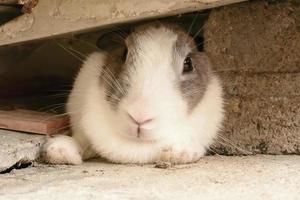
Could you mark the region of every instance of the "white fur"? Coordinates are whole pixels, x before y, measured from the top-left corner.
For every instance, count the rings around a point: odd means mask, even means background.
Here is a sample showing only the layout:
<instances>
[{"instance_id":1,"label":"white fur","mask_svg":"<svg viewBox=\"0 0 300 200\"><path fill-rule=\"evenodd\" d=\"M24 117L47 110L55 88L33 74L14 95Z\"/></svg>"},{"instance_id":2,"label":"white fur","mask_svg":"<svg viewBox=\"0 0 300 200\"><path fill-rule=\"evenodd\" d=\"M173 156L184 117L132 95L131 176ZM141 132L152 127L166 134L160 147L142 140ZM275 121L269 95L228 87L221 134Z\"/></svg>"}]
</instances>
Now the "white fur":
<instances>
[{"instance_id":1,"label":"white fur","mask_svg":"<svg viewBox=\"0 0 300 200\"><path fill-rule=\"evenodd\" d=\"M176 70L172 66L172 47L178 36L171 30L166 28L154 29L154 28L137 38L139 51L134 63L136 70L132 70L130 80L131 86L128 93L120 103L116 112L112 110L105 97L105 87L98 81L106 53L93 53L84 64L77 77L72 91L69 98L67 109L70 115L73 134L72 138L59 137L48 140L45 151L48 155L48 162L60 163L64 158L68 164L81 164L80 159L76 156L79 151L83 159L98 155L119 163L150 163L162 160L170 160L176 163L186 163L195 161L204 155L206 149L211 143L216 135L223 118L223 110L222 89L217 77L213 76L202 100L191 113L187 113L187 104L178 90L174 88L173 82L176 77ZM142 117L152 117L156 120L146 125L149 131L141 139L133 138L127 133L131 126L127 113ZM47 148L56 143L73 153L64 154L60 159L58 154L52 153L53 149ZM183 63L183 57L179 62Z\"/></svg>"},{"instance_id":2,"label":"white fur","mask_svg":"<svg viewBox=\"0 0 300 200\"><path fill-rule=\"evenodd\" d=\"M42 152L42 156L43 155L45 160L50 163L61 164L81 164L82 162L81 150L80 147L75 140L68 136L62 135L56 137L48 139L43 148L44 148L45 152Z\"/></svg>"}]
</instances>

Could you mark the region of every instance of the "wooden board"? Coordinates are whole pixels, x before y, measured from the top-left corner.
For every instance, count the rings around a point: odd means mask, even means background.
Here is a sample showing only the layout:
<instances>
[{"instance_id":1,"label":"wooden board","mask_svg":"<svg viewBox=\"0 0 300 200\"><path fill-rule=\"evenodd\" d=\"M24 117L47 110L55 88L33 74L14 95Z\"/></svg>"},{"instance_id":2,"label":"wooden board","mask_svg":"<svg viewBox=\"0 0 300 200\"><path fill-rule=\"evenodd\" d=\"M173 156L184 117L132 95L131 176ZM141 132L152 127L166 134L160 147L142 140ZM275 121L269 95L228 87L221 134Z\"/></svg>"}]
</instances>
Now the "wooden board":
<instances>
[{"instance_id":1,"label":"wooden board","mask_svg":"<svg viewBox=\"0 0 300 200\"><path fill-rule=\"evenodd\" d=\"M45 134L49 135L61 133L66 132L69 127L69 118L66 116L61 116L53 114L28 110L20 109L16 109L14 110L0 110L0 128L5 129L26 132L41 134Z\"/></svg>"}]
</instances>

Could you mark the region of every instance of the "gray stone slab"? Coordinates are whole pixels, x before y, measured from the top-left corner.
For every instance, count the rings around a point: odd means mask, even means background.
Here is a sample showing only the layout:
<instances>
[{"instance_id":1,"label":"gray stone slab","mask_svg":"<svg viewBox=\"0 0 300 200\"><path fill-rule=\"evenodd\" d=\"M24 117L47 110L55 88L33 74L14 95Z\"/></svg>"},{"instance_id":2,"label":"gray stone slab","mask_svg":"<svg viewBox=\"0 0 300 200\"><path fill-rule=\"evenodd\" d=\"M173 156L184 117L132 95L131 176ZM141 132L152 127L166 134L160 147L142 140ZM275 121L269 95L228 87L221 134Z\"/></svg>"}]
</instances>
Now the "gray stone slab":
<instances>
[{"instance_id":1,"label":"gray stone slab","mask_svg":"<svg viewBox=\"0 0 300 200\"><path fill-rule=\"evenodd\" d=\"M159 169L155 168L151 165L140 166L136 165L121 165L104 163L100 161L93 161L85 163L80 166L56 166L38 165L34 167L15 171L9 174L0 175L0 199L83 199L137 199L141 200L146 199L203 199L234 200L283 199L287 200L292 199L299 199L300 192L299 188L300 178L300 156L258 156L236 157L209 156L203 158L197 163L193 164L176 166L166 169Z\"/></svg>"},{"instance_id":2,"label":"gray stone slab","mask_svg":"<svg viewBox=\"0 0 300 200\"><path fill-rule=\"evenodd\" d=\"M89 30L118 23L122 23L127 22L158 17L167 16L211 8L223 5L244 1L246 0L175 0L171 1L165 0L154 0L150 1L146 0L91 0L87 1L83 0L70 1L54 0L45 0L39 1L38 5L34 8L32 13L21 16L0 27L0 46L15 43L31 40L55 36L73 32L79 32L85 30Z\"/></svg>"},{"instance_id":3,"label":"gray stone slab","mask_svg":"<svg viewBox=\"0 0 300 200\"><path fill-rule=\"evenodd\" d=\"M16 132L12 131L2 130L0 128L0 172L10 167L20 161L29 162L35 160L38 156L40 147L43 142L45 138L45 136L41 135L32 134Z\"/></svg>"}]
</instances>

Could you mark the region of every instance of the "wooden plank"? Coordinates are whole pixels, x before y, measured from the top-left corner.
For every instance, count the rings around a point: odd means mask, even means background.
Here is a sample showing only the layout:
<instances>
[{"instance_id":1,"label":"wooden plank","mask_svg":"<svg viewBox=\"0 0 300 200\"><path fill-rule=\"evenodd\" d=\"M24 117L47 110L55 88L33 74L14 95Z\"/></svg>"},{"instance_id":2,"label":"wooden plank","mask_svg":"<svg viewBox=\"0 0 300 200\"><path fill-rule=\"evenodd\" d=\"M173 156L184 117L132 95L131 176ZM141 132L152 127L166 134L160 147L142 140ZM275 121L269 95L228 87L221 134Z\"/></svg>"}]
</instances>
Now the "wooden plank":
<instances>
[{"instance_id":1,"label":"wooden plank","mask_svg":"<svg viewBox=\"0 0 300 200\"><path fill-rule=\"evenodd\" d=\"M56 0L40 0L36 7L33 10L32 14L26 14L8 22L0 27L0 46L28 41L38 39L51 37L69 33L80 32L110 25L121 23L153 18L157 17L168 16L190 12L197 11L229 4L245 1L247 0L175 0L171 1L167 0L152 0L151 3L147 0L87 0L66 1Z\"/></svg>"},{"instance_id":2,"label":"wooden plank","mask_svg":"<svg viewBox=\"0 0 300 200\"><path fill-rule=\"evenodd\" d=\"M42 112L33 111L29 110L17 109L15 110L0 110L0 128L4 129L20 131L33 133L44 134L50 135L64 132L68 129L69 119L65 116L60 116L48 113Z\"/></svg>"}]
</instances>

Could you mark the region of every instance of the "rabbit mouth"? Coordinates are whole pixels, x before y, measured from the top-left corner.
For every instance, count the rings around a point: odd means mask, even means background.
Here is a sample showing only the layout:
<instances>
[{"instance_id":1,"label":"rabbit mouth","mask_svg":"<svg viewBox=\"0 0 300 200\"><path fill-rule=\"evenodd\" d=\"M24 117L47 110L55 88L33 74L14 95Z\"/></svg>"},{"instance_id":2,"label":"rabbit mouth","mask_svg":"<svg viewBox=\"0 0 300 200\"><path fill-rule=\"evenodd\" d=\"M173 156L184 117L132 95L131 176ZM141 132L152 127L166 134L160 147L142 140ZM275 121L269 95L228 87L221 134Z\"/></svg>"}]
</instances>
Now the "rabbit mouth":
<instances>
[{"instance_id":1,"label":"rabbit mouth","mask_svg":"<svg viewBox=\"0 0 300 200\"><path fill-rule=\"evenodd\" d=\"M156 139L143 137L139 137L125 136L126 138L127 139L131 141L133 141L139 143L156 143L157 141Z\"/></svg>"},{"instance_id":2,"label":"rabbit mouth","mask_svg":"<svg viewBox=\"0 0 300 200\"><path fill-rule=\"evenodd\" d=\"M124 131L122 135L129 140L131 140L137 142L141 142L145 143L145 142L149 143L153 143L157 142L158 139L155 137L153 131L155 130L144 128L145 127L135 126L130 126L132 127L128 127L126 131Z\"/></svg>"}]
</instances>

